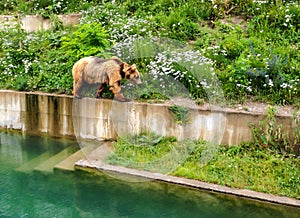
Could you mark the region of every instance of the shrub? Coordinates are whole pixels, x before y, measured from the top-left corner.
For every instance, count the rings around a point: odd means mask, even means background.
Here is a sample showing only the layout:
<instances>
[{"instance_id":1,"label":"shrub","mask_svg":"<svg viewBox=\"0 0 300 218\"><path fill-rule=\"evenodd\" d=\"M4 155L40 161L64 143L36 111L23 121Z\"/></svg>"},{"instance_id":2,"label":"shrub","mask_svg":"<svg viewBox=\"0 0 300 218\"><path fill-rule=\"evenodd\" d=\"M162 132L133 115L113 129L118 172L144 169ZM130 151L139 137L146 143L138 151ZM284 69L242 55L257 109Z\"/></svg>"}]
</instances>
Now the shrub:
<instances>
[{"instance_id":1,"label":"shrub","mask_svg":"<svg viewBox=\"0 0 300 218\"><path fill-rule=\"evenodd\" d=\"M61 45L61 50L65 50L67 55L77 60L83 57L90 56L103 56L106 49L108 49L110 45L107 39L108 35L102 26L98 23L90 23L88 24L83 24L79 26L75 31L69 34L62 37L61 41L62 47Z\"/></svg>"},{"instance_id":2,"label":"shrub","mask_svg":"<svg viewBox=\"0 0 300 218\"><path fill-rule=\"evenodd\" d=\"M32 63L36 60L36 56L39 52L39 49L31 45L38 42L38 40L35 36L35 34L26 34L18 23L14 28L9 29L5 29L1 31L2 56L0 60L0 68L1 72L0 83L2 87L13 89L19 89L24 90L26 82L32 75L32 71L31 67ZM19 78L22 77L22 79Z\"/></svg>"},{"instance_id":3,"label":"shrub","mask_svg":"<svg viewBox=\"0 0 300 218\"><path fill-rule=\"evenodd\" d=\"M170 95L175 95L183 96L188 93L194 98L206 98L206 94L210 92L209 90L214 88L213 83L216 78L214 78L214 73L211 68L212 61L204 57L198 52L190 51L183 52L174 50L170 52L166 51L158 54L151 63L147 66L149 70L149 74L153 76L153 80L159 81L159 86L164 90L168 90ZM174 79L173 81L168 77L172 77ZM188 92L184 91L183 88L185 88Z\"/></svg>"},{"instance_id":4,"label":"shrub","mask_svg":"<svg viewBox=\"0 0 300 218\"><path fill-rule=\"evenodd\" d=\"M156 32L156 27L154 23L149 19L145 19L138 16L129 16L125 13L120 12L119 8L112 5L107 4L105 5L101 5L94 7L92 7L87 10L83 11L81 20L81 24L98 23L102 24L102 25L107 31L109 35L110 41L114 43L126 40L130 37L159 35Z\"/></svg>"}]
</instances>

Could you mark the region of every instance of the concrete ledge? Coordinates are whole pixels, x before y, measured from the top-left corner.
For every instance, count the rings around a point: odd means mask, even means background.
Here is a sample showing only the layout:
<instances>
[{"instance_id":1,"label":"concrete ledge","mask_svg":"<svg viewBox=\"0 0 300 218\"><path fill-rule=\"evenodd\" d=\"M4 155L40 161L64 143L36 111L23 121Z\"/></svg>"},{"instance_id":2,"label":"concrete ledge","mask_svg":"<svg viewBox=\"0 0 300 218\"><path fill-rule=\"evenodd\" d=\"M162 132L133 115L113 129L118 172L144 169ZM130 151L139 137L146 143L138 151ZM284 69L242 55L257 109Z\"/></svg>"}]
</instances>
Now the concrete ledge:
<instances>
[{"instance_id":1,"label":"concrete ledge","mask_svg":"<svg viewBox=\"0 0 300 218\"><path fill-rule=\"evenodd\" d=\"M300 200L295 199L291 198L262 193L254 191L243 189L237 189L199 181L195 180L178 177L145 171L128 168L120 166L115 166L106 164L100 161L90 160L81 160L75 163L75 167L77 170L90 171L90 170L97 171L110 172L116 174L120 174L124 176L134 177L138 177L144 179L155 180L189 187L199 189L226 194L262 201L273 203L286 205L296 207L300 207Z\"/></svg>"}]
</instances>

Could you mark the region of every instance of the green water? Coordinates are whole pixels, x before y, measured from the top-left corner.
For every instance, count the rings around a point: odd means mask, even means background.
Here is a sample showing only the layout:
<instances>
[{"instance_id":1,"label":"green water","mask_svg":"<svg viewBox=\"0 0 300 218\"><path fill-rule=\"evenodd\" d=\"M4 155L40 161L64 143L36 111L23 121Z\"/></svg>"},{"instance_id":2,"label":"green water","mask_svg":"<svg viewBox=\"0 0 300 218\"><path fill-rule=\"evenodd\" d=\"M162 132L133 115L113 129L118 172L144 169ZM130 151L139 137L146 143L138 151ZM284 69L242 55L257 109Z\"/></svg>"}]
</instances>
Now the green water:
<instances>
[{"instance_id":1,"label":"green water","mask_svg":"<svg viewBox=\"0 0 300 218\"><path fill-rule=\"evenodd\" d=\"M152 182L133 183L115 179L105 175L96 175L79 172L64 172L60 171L46 172L37 167L39 164L68 147L72 147L71 151L79 148L75 141L32 136L25 136L18 133L0 132L0 218L9 217L107 217L180 217L188 218L197 217L273 217L300 217L300 208L289 207L265 203L202 191L152 181Z\"/></svg>"}]
</instances>

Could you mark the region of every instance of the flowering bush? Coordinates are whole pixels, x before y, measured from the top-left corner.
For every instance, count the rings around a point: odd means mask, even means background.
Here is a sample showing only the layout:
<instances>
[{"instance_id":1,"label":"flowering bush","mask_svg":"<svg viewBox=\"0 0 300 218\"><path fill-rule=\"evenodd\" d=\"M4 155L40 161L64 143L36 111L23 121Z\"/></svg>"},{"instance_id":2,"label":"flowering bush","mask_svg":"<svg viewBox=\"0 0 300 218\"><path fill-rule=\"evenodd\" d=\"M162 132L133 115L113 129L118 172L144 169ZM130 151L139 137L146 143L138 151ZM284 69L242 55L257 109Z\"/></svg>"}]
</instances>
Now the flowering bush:
<instances>
[{"instance_id":1,"label":"flowering bush","mask_svg":"<svg viewBox=\"0 0 300 218\"><path fill-rule=\"evenodd\" d=\"M295 74L290 75L286 69L286 67L290 68L288 58L275 54L272 51L268 54L264 54L256 53L252 47L249 53L245 53L238 58L234 64L230 65L228 69L230 72L226 78L228 79L226 86L231 83L241 95L262 96L272 96L272 100L277 103L285 104L287 103L291 103L296 99L294 98L300 94L299 89L300 88L299 77Z\"/></svg>"},{"instance_id":2,"label":"flowering bush","mask_svg":"<svg viewBox=\"0 0 300 218\"><path fill-rule=\"evenodd\" d=\"M129 17L125 14L120 13L118 8L111 5L110 6L104 5L97 5L99 6L89 8L89 9L82 11L81 24L98 23L107 29L109 36L111 42L118 42L126 40L129 38L134 38L138 36L146 36L159 35L155 31L155 25L150 21L142 18L138 16L131 16Z\"/></svg>"},{"instance_id":3,"label":"flowering bush","mask_svg":"<svg viewBox=\"0 0 300 218\"><path fill-rule=\"evenodd\" d=\"M182 90L175 86L172 81L169 77L173 77L175 81L180 82L179 84L183 84L193 98L203 98L209 92L208 90L213 88L214 82L213 80L216 79L215 74L213 71L212 64L211 60L202 56L199 51L178 51L166 51L159 53L149 65L147 66L149 70L149 74L153 76L153 79L159 81L159 86L164 90L171 90L175 93L179 93L186 94Z\"/></svg>"},{"instance_id":4,"label":"flowering bush","mask_svg":"<svg viewBox=\"0 0 300 218\"><path fill-rule=\"evenodd\" d=\"M264 11L258 16L254 18L253 23L253 28L259 31L263 31L267 29L273 29L277 31L282 32L298 31L300 27L300 12L299 3L298 3L291 1L286 1L286 4L280 5L280 7L276 7L274 6L269 8L269 10Z\"/></svg>"},{"instance_id":5,"label":"flowering bush","mask_svg":"<svg viewBox=\"0 0 300 218\"><path fill-rule=\"evenodd\" d=\"M1 70L0 84L6 84L5 87L10 88L24 89L26 86L26 82L31 76L31 66L33 61L36 61L35 54L36 50L31 50L30 47L31 43L38 41L33 35L26 35L25 31L21 29L20 25L16 25L16 28L6 30L1 32L2 56L0 59L0 72Z\"/></svg>"},{"instance_id":6,"label":"flowering bush","mask_svg":"<svg viewBox=\"0 0 300 218\"><path fill-rule=\"evenodd\" d=\"M82 12L81 24L72 30L61 27L55 32L26 33L18 27L7 30L0 30L0 86L6 88L33 90L56 91L69 93L72 85L70 70L73 63L82 56L89 55L107 55L104 50L108 50L108 55L115 55L130 63L136 63L146 83L139 87L138 95L150 98L156 95L165 99L168 95L162 96L165 89L170 91L166 94L182 92L195 98L208 98L221 89L218 83L217 78L222 82L222 87L227 99L233 99L253 98L270 101L274 103L299 103L300 78L299 35L300 14L298 1L283 0L279 1L236 0L230 1L211 0L198 2L189 0L163 1L123 1L77 0L73 1L61 0L50 1L38 0L31 1L9 0L0 3L0 8L5 13L36 13L51 17L55 13ZM185 43L174 45L172 41L168 42L165 38L174 39ZM192 46L193 52L187 53L187 46ZM163 45L157 45L164 36ZM178 88L183 86L185 91ZM114 47L108 49L110 44Z\"/></svg>"}]
</instances>

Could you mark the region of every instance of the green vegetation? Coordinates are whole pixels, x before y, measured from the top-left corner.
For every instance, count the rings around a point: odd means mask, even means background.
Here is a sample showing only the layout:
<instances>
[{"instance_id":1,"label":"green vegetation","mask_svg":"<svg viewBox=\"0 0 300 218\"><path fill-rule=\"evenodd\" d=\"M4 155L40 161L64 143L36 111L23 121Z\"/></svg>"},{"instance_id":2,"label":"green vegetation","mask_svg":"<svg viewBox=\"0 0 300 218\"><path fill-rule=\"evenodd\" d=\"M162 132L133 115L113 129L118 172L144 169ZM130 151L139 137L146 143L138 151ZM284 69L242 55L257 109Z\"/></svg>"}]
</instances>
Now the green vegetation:
<instances>
[{"instance_id":1,"label":"green vegetation","mask_svg":"<svg viewBox=\"0 0 300 218\"><path fill-rule=\"evenodd\" d=\"M122 165L127 167L141 169L150 171L154 172L167 173L174 171L185 159L193 149L194 145L191 141L186 141L182 143L178 143L175 137L165 137L151 133L142 133L142 134L131 136L125 137L120 137L117 142L113 144L115 151L109 156L105 159L108 163L118 165Z\"/></svg>"},{"instance_id":2,"label":"green vegetation","mask_svg":"<svg viewBox=\"0 0 300 218\"><path fill-rule=\"evenodd\" d=\"M257 147L250 143L229 147L227 146L222 146L215 155L214 158L205 165L201 165L199 158L203 149L205 148L205 145L197 147L183 165L179 167L176 171L172 173L174 175L203 181L238 188L254 190L256 191L292 197L300 199L300 191L299 184L300 180L299 176L300 170L300 159L295 157L287 157L281 154L279 151L270 149L262 149L261 147Z\"/></svg>"},{"instance_id":3,"label":"green vegetation","mask_svg":"<svg viewBox=\"0 0 300 218\"><path fill-rule=\"evenodd\" d=\"M2 14L24 14L28 15L35 14L39 14L47 17L51 14L59 14L77 12L81 10L86 9L97 4L102 1L96 0L74 0L70 1L66 0L33 0L29 1L23 0L6 0L0 2L0 10Z\"/></svg>"},{"instance_id":4,"label":"green vegetation","mask_svg":"<svg viewBox=\"0 0 300 218\"><path fill-rule=\"evenodd\" d=\"M193 99L209 99L210 87L215 86L215 80L210 81L207 72L215 74L220 82L222 90L227 100L243 101L248 99L267 102L273 104L295 104L299 102L300 91L299 46L300 9L298 1L275 1L236 0L228 1L204 1L180 0L137 1L121 0L112 1L88 0L76 0L71 3L66 0L57 0L53 1L43 0L26 1L20 0L10 0L0 3L1 12L7 14L39 14L52 19L54 29L50 31L43 31L36 33L27 33L21 30L20 25L0 30L0 87L10 89L67 93L71 92L72 85L71 70L72 66L77 59L86 55L97 55L106 57L112 55L116 55L129 62L137 63L145 81L161 80L162 75L167 76L184 85ZM141 57L128 48L140 36L152 39L156 37L165 37L183 42L188 42L189 48L195 52L188 55L182 48L181 56L159 51L152 57ZM82 12L81 24L73 28L63 28L54 14ZM166 88L168 84L150 84L146 82L141 88L144 92L139 92L137 98L145 97L151 99L154 93L159 93ZM184 57L189 66L177 60ZM161 54L165 55L166 59L156 58ZM213 66L214 72L206 71ZM198 63L195 59L202 59ZM169 47L166 42L165 48ZM199 77L198 72L203 75Z\"/></svg>"},{"instance_id":5,"label":"green vegetation","mask_svg":"<svg viewBox=\"0 0 300 218\"><path fill-rule=\"evenodd\" d=\"M107 163L125 166L128 167L153 171L158 172L162 171L164 167L171 171L163 171L163 173L169 173L172 175L189 178L231 187L247 189L268 193L292 197L300 199L300 189L299 184L300 180L299 176L300 172L300 159L295 156L288 156L284 155L278 150L269 147L267 148L250 143L245 143L235 146L220 146L212 159L205 164L201 164L201 155L210 145L200 141L194 141L192 146L190 141L182 142L187 147L190 155L182 156L182 162L171 162L171 159L166 161L164 157L180 144L173 138L158 136L149 140L142 140L138 143L137 138L145 139L144 135L127 138L123 137L117 142L113 144L115 151L106 160ZM135 141L131 140L135 137Z\"/></svg>"},{"instance_id":6,"label":"green vegetation","mask_svg":"<svg viewBox=\"0 0 300 218\"><path fill-rule=\"evenodd\" d=\"M174 106L169 106L168 109L172 112L174 119L175 120L177 124L182 125L188 124L190 121L190 116L189 109L182 106L176 105L172 105Z\"/></svg>"},{"instance_id":7,"label":"green vegetation","mask_svg":"<svg viewBox=\"0 0 300 218\"><path fill-rule=\"evenodd\" d=\"M268 112L265 119L259 122L258 124L250 123L250 127L252 128L252 132L254 137L254 144L262 148L267 147L275 148L285 155L300 155L300 143L299 118L300 120L299 114L294 114L292 125L292 132L287 131L283 128L282 124L279 124L276 118L276 109L269 107Z\"/></svg>"},{"instance_id":8,"label":"green vegetation","mask_svg":"<svg viewBox=\"0 0 300 218\"><path fill-rule=\"evenodd\" d=\"M175 144L176 140L174 137L164 137L154 134L148 134L142 133L144 134L137 135L130 137L122 137L113 145L116 149L112 156L107 159L115 163L122 162L122 160L131 159L131 161L140 163L155 160L156 158L160 158L172 150ZM121 157L122 159L117 159ZM147 156L147 158L144 157Z\"/></svg>"}]
</instances>

